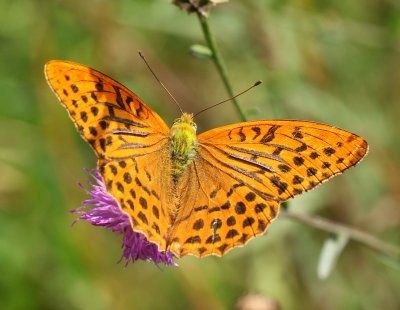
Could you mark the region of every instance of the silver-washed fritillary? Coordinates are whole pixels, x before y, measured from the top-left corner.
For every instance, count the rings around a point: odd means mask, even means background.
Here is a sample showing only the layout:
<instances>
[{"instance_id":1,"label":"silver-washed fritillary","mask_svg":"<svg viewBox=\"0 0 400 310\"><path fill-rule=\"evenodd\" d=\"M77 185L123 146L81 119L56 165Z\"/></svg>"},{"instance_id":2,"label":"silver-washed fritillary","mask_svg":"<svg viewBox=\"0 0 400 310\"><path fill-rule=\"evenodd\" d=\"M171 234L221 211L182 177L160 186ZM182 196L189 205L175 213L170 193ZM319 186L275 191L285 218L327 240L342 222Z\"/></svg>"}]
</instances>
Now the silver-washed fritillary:
<instances>
[{"instance_id":1,"label":"silver-washed fritillary","mask_svg":"<svg viewBox=\"0 0 400 310\"><path fill-rule=\"evenodd\" d=\"M355 165L367 154L368 144L363 138L336 127L308 121L280 120L251 121L224 126L196 135L196 127L191 114L185 113L175 121L171 128L133 92L104 74L80 64L63 61L51 61L46 64L45 73L48 83L66 109L82 137L91 145L98 157L98 167L109 193L115 197L122 211L130 217L133 230L144 234L151 241L157 244L161 251L171 251L178 256L190 254L201 256L213 254L221 256L234 247L241 246L254 237L263 234L273 219L277 216L280 203L315 187L319 184Z\"/></svg>"}]
</instances>

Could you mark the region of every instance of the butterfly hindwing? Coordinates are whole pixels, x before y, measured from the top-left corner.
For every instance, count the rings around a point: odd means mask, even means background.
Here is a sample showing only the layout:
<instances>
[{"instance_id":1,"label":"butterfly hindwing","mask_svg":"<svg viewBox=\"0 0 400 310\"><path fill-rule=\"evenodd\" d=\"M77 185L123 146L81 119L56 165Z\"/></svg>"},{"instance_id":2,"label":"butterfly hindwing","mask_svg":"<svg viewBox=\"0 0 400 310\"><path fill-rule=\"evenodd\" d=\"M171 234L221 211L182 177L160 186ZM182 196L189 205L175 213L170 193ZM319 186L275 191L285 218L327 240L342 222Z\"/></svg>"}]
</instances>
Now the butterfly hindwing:
<instances>
[{"instance_id":1,"label":"butterfly hindwing","mask_svg":"<svg viewBox=\"0 0 400 310\"><path fill-rule=\"evenodd\" d=\"M263 233L278 213L279 202L274 199L260 195L239 178L233 175L228 176L225 172L209 162L201 156L198 156L188 169L178 184L179 202L181 207L173 226L168 242L170 250L181 256L192 254L196 256L206 256L212 254L221 256L234 247L241 246L254 237ZM190 182L190 186L185 185Z\"/></svg>"},{"instance_id":2,"label":"butterfly hindwing","mask_svg":"<svg viewBox=\"0 0 400 310\"><path fill-rule=\"evenodd\" d=\"M131 221L132 227L136 232L142 232L148 240L156 243L161 251L166 249L166 241L165 237L170 225L170 218L168 212L168 206L172 206L171 196L172 180L165 177L169 173L170 159L167 152L169 146L165 145L165 149L145 155L122 160L99 163L99 168L103 177L108 192L110 192L118 203L122 211L128 215Z\"/></svg>"}]
</instances>

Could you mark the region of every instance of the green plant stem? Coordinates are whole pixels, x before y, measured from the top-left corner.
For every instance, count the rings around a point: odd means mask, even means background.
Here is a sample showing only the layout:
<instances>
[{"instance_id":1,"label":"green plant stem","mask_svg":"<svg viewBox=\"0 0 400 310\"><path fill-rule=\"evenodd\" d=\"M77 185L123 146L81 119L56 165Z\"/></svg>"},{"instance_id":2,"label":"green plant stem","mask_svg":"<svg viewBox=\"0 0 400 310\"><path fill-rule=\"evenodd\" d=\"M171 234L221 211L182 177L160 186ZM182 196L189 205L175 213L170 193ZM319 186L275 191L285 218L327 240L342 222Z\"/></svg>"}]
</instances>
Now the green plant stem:
<instances>
[{"instance_id":1,"label":"green plant stem","mask_svg":"<svg viewBox=\"0 0 400 310\"><path fill-rule=\"evenodd\" d=\"M212 52L212 58L219 74L230 97L232 97L235 95L231 84L228 77L225 65L216 44L215 38L209 26L207 17L206 17L199 13L197 13L201 26L202 30L208 46ZM246 121L246 117L237 100L236 99L232 99L235 107L242 121Z\"/></svg>"},{"instance_id":2,"label":"green plant stem","mask_svg":"<svg viewBox=\"0 0 400 310\"><path fill-rule=\"evenodd\" d=\"M281 209L280 216L303 223L318 229L337 234L346 234L349 238L365 245L379 252L384 253L388 255L396 258L400 258L400 248L393 245L385 242L379 239L372 235L360 230L341 224L337 223L321 217L291 211L287 210Z\"/></svg>"}]
</instances>

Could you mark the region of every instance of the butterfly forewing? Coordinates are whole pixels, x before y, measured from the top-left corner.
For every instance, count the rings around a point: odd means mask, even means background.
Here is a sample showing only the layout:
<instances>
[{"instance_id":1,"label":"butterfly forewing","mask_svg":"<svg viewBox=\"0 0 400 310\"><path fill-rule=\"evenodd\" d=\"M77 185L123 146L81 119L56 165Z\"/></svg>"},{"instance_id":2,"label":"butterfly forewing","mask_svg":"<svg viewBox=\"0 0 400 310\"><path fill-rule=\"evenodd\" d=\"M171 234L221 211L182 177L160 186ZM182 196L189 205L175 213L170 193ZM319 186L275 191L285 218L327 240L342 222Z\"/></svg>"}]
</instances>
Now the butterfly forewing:
<instances>
[{"instance_id":1,"label":"butterfly forewing","mask_svg":"<svg viewBox=\"0 0 400 310\"><path fill-rule=\"evenodd\" d=\"M185 213L180 214L174 228L174 238L180 242L171 245L183 254L191 253L198 256L210 254L222 255L231 248L241 245L255 236L264 232L270 221L277 215L279 203L311 189L319 184L353 166L365 156L368 150L368 145L362 138L346 131L327 125L304 121L254 121L227 126L211 130L199 135L199 144L198 153L191 168L192 188L188 190L182 183L182 205L188 205ZM218 229L214 230L217 222Z\"/></svg>"},{"instance_id":2,"label":"butterfly forewing","mask_svg":"<svg viewBox=\"0 0 400 310\"><path fill-rule=\"evenodd\" d=\"M95 70L76 63L60 61L51 61L46 64L45 71L47 81L62 103L68 110L69 114L83 138L92 146L100 158L104 156L115 157L125 157L136 153L151 152L153 147L168 134L168 127L160 117L145 104L139 97L122 85L109 77Z\"/></svg>"},{"instance_id":3,"label":"butterfly forewing","mask_svg":"<svg viewBox=\"0 0 400 310\"><path fill-rule=\"evenodd\" d=\"M204 133L199 136L200 146L199 154L212 154L215 161L220 163L221 169L234 174L249 181L256 188L264 188L263 192L280 201L284 201L304 191L309 190L333 176L342 172L358 163L366 154L368 150L368 146L365 140L358 136L332 126L306 121L278 120L276 121L259 121L249 122L222 127Z\"/></svg>"},{"instance_id":4,"label":"butterfly forewing","mask_svg":"<svg viewBox=\"0 0 400 310\"><path fill-rule=\"evenodd\" d=\"M164 237L166 233L169 219L163 208L169 204L165 201L170 185L169 179L159 174L164 173L168 176L169 156L165 151L168 147L168 139L169 129L162 119L153 111L135 94L119 83L107 76L95 70L73 62L57 61L51 61L46 64L45 74L49 84L67 110L82 137L90 144L97 154L99 161L98 166L108 190L117 200L122 210L128 214L135 230L144 232L149 240L155 241L161 247L165 244Z\"/></svg>"}]
</instances>

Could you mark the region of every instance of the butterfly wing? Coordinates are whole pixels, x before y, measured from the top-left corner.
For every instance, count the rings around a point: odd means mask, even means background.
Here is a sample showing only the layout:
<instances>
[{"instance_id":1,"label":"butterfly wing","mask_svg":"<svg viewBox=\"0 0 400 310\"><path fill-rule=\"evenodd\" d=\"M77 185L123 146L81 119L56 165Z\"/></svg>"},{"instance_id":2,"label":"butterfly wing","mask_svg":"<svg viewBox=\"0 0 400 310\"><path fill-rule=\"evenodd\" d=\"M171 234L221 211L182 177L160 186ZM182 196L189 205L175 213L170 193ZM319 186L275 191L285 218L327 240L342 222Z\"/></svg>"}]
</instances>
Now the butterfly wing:
<instances>
[{"instance_id":1,"label":"butterfly wing","mask_svg":"<svg viewBox=\"0 0 400 310\"><path fill-rule=\"evenodd\" d=\"M98 157L98 165L108 191L116 198L122 210L130 216L134 229L145 233L149 240L157 242L161 248L165 248L164 236L168 225L168 217L160 215L165 213L164 206L168 205L168 198L169 178L164 177L169 173L170 162L168 152L168 135L169 129L162 119L153 111L134 93L113 79L93 69L77 63L53 60L47 63L45 67L45 75L50 86L66 109L82 137L92 146Z\"/></svg>"},{"instance_id":2,"label":"butterfly wing","mask_svg":"<svg viewBox=\"0 0 400 310\"><path fill-rule=\"evenodd\" d=\"M180 195L181 210L176 219L169 243L170 248L181 255L192 254L199 256L214 254L221 256L233 247L242 245L252 238L263 233L271 221L277 216L279 204L305 191L311 190L319 184L355 165L365 156L368 150L367 142L358 136L343 130L327 125L304 121L283 121L257 121L235 124L211 130L199 135L199 145L197 155L178 187ZM190 189L186 186L190 181Z\"/></svg>"}]
</instances>

